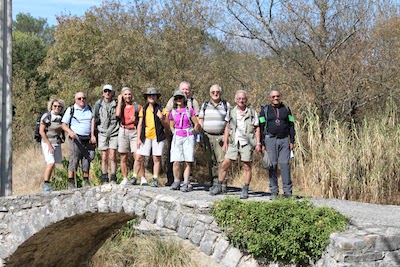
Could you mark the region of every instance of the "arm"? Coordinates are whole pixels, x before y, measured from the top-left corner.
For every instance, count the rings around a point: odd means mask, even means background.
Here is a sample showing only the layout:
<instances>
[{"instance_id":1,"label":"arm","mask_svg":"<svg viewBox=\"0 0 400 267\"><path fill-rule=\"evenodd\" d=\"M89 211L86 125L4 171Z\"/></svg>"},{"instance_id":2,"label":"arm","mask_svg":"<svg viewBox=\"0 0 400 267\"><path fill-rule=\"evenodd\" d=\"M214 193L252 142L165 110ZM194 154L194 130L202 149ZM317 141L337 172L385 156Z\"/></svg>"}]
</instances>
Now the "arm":
<instances>
[{"instance_id":1,"label":"arm","mask_svg":"<svg viewBox=\"0 0 400 267\"><path fill-rule=\"evenodd\" d=\"M170 120L169 123L169 127L171 132L174 132L174 120Z\"/></svg>"},{"instance_id":2,"label":"arm","mask_svg":"<svg viewBox=\"0 0 400 267\"><path fill-rule=\"evenodd\" d=\"M141 144L142 144L141 137L143 118L141 117L140 116L137 128L137 146L138 150Z\"/></svg>"},{"instance_id":3,"label":"arm","mask_svg":"<svg viewBox=\"0 0 400 267\"><path fill-rule=\"evenodd\" d=\"M95 124L95 119L96 118L92 117L91 124L91 142L92 144L96 144L95 128L96 127Z\"/></svg>"},{"instance_id":4,"label":"arm","mask_svg":"<svg viewBox=\"0 0 400 267\"><path fill-rule=\"evenodd\" d=\"M228 148L229 137L230 127L228 121L225 126L224 133L224 138L223 136L224 140L223 146L222 148L224 152L226 152Z\"/></svg>"},{"instance_id":5,"label":"arm","mask_svg":"<svg viewBox=\"0 0 400 267\"><path fill-rule=\"evenodd\" d=\"M121 107L123 99L122 95L120 95L122 94L118 95L117 102L116 113L116 117L119 117L120 119L121 115Z\"/></svg>"},{"instance_id":6,"label":"arm","mask_svg":"<svg viewBox=\"0 0 400 267\"><path fill-rule=\"evenodd\" d=\"M290 150L292 151L294 150L295 136L295 132L294 117L293 117L290 109L288 108L289 113L288 117L289 119L289 123L290 139Z\"/></svg>"},{"instance_id":7,"label":"arm","mask_svg":"<svg viewBox=\"0 0 400 267\"><path fill-rule=\"evenodd\" d=\"M65 123L63 121L62 126L62 128L68 135L71 139L75 139L76 135L74 131L71 130L69 126Z\"/></svg>"},{"instance_id":8,"label":"arm","mask_svg":"<svg viewBox=\"0 0 400 267\"><path fill-rule=\"evenodd\" d=\"M260 137L260 127L258 126L254 126L256 127L255 130L255 135L257 144L256 147L256 152L258 152L262 151L262 149Z\"/></svg>"},{"instance_id":9,"label":"arm","mask_svg":"<svg viewBox=\"0 0 400 267\"><path fill-rule=\"evenodd\" d=\"M45 132L46 126L46 124L42 123L41 122L39 129L39 134L41 135L42 139L46 144L47 142L48 147L48 151L51 153L54 153L54 149L47 136Z\"/></svg>"},{"instance_id":10,"label":"arm","mask_svg":"<svg viewBox=\"0 0 400 267\"><path fill-rule=\"evenodd\" d=\"M199 122L196 116L197 115L193 116L192 115L191 119L194 125L194 129L196 132L200 132L199 131L201 128L199 124Z\"/></svg>"}]
</instances>

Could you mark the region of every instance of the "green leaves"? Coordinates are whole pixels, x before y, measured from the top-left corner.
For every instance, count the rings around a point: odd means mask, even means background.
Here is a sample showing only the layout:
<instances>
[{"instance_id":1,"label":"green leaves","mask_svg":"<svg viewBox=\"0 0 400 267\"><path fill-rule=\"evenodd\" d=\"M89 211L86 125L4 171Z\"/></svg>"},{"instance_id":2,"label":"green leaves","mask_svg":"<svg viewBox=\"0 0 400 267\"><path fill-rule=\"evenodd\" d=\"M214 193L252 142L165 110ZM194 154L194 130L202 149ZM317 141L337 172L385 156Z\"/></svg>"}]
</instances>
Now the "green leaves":
<instances>
[{"instance_id":1,"label":"green leaves","mask_svg":"<svg viewBox=\"0 0 400 267\"><path fill-rule=\"evenodd\" d=\"M333 209L325 207L314 207L312 203L308 200L278 199L271 202L259 202L251 201L243 202L237 199L229 198L216 203L212 209L212 213L215 219L224 230L231 241L238 248L249 252L256 258L264 258L270 261L279 261L285 263L306 263L310 260L316 260L323 252L329 241L330 233L345 230L348 219Z\"/></svg>"}]
</instances>

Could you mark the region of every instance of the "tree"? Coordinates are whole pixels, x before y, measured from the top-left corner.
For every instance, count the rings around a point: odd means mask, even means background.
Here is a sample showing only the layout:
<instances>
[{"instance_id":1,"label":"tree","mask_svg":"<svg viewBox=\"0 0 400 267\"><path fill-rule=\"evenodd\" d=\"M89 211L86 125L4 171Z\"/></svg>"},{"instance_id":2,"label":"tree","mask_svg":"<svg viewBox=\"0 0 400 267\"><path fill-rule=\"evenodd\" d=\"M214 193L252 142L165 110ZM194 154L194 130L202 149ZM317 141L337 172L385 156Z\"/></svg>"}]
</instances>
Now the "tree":
<instances>
[{"instance_id":1,"label":"tree","mask_svg":"<svg viewBox=\"0 0 400 267\"><path fill-rule=\"evenodd\" d=\"M37 35L43 40L46 45L52 45L54 42L53 32L54 30L54 26L48 26L47 19L43 18L36 18L32 17L29 13L25 14L26 13L17 13L15 22L13 20L13 31L17 31L25 33L32 33Z\"/></svg>"}]
</instances>

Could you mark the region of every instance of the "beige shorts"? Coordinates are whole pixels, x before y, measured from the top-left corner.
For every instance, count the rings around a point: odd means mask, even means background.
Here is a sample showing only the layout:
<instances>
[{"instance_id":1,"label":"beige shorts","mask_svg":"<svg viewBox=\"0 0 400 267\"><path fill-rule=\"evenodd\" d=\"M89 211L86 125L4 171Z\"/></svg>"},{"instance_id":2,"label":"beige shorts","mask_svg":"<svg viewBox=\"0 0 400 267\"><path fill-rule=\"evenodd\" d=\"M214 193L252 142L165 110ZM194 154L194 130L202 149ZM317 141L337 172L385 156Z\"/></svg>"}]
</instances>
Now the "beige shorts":
<instances>
[{"instance_id":1,"label":"beige shorts","mask_svg":"<svg viewBox=\"0 0 400 267\"><path fill-rule=\"evenodd\" d=\"M250 144L248 144L244 146L242 146L238 144L237 145L229 144L228 149L225 155L225 158L227 158L231 160L237 160L238 158L238 153L240 156L241 161L246 162L251 162L254 149Z\"/></svg>"},{"instance_id":2,"label":"beige shorts","mask_svg":"<svg viewBox=\"0 0 400 267\"><path fill-rule=\"evenodd\" d=\"M61 164L62 158L62 156L61 145L56 144L52 144L53 148L54 148L54 152L53 154L49 152L48 148L48 144L44 142L41 142L41 145L45 160L45 161L47 165L50 164L54 163Z\"/></svg>"},{"instance_id":3,"label":"beige shorts","mask_svg":"<svg viewBox=\"0 0 400 267\"><path fill-rule=\"evenodd\" d=\"M137 130L132 130L121 127L119 128L118 141L118 152L121 153L136 153L137 151Z\"/></svg>"},{"instance_id":4,"label":"beige shorts","mask_svg":"<svg viewBox=\"0 0 400 267\"><path fill-rule=\"evenodd\" d=\"M153 156L162 156L164 144L164 140L160 142L157 142L157 139L145 139L145 142L138 148L137 152L139 155L146 156L150 156L151 153L151 151Z\"/></svg>"},{"instance_id":5,"label":"beige shorts","mask_svg":"<svg viewBox=\"0 0 400 267\"><path fill-rule=\"evenodd\" d=\"M118 135L116 135L107 139L105 134L101 133L98 133L98 141L97 139L98 150L103 151L109 149L117 149L118 145Z\"/></svg>"}]
</instances>

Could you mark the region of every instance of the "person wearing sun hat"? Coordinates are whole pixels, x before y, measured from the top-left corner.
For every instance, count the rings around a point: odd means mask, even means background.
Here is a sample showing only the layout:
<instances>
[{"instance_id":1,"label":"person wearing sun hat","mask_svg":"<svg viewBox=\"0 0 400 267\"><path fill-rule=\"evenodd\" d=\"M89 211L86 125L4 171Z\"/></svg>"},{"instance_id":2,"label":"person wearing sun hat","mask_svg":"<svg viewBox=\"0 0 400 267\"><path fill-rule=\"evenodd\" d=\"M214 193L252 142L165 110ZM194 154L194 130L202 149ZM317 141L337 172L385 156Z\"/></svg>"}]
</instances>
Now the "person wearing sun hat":
<instances>
[{"instance_id":1,"label":"person wearing sun hat","mask_svg":"<svg viewBox=\"0 0 400 267\"><path fill-rule=\"evenodd\" d=\"M166 119L166 111L157 102L161 95L155 88L151 87L146 89L146 92L142 94L147 101L147 104L139 111L139 121L137 129L138 134L137 141L137 145L138 151L135 159L133 176L130 182L132 184L136 184L136 177L145 156L153 155L153 177L151 186L156 187L158 186L158 177L161 167L161 157L163 153L163 149L166 136L165 130L168 126L168 123ZM143 185L147 185L148 183L146 179L142 176L140 184Z\"/></svg>"}]
</instances>

